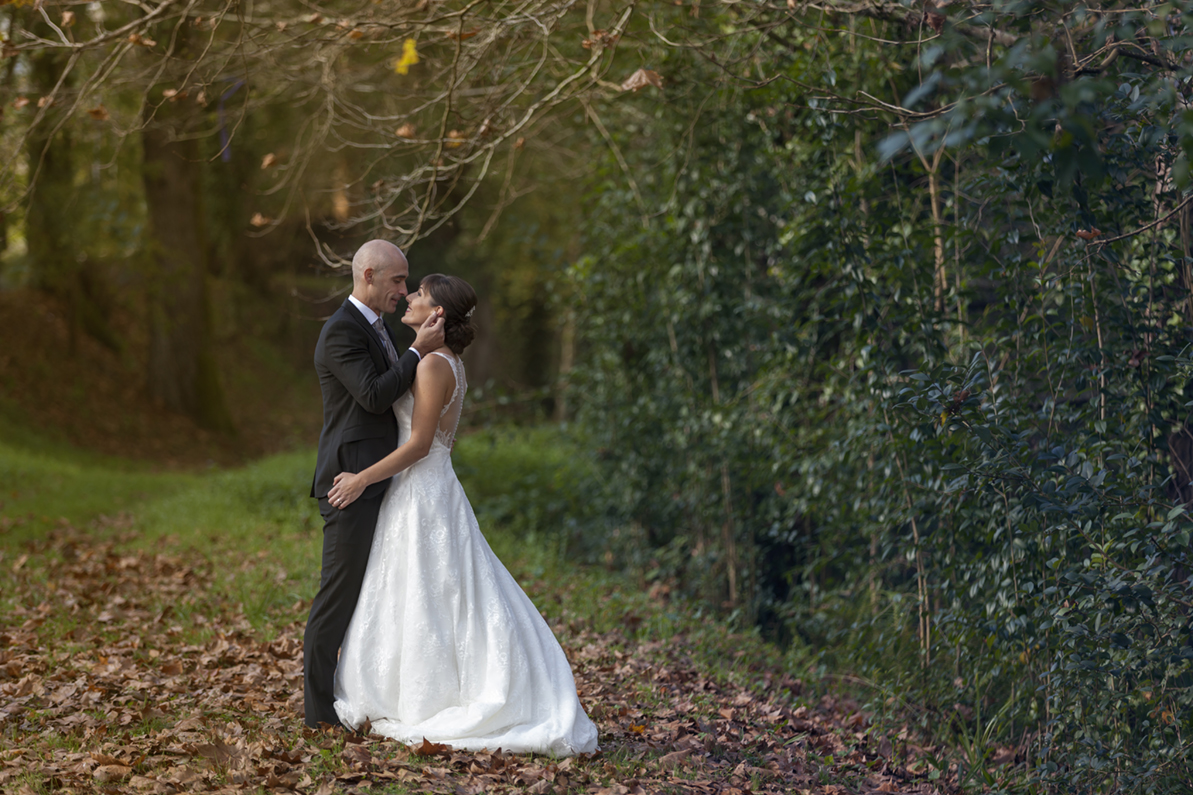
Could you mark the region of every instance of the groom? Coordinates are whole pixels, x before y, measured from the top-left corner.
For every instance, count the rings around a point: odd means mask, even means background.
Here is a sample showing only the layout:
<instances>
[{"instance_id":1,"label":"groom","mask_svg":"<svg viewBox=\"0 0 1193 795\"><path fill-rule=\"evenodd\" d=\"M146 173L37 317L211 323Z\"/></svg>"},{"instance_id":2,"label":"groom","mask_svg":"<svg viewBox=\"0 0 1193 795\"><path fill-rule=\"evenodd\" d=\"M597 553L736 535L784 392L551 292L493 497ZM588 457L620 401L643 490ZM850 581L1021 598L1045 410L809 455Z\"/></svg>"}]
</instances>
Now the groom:
<instances>
[{"instance_id":1,"label":"groom","mask_svg":"<svg viewBox=\"0 0 1193 795\"><path fill-rule=\"evenodd\" d=\"M355 501L342 510L329 503L327 496L336 475L343 471L360 472L395 450L399 434L392 404L411 387L421 357L444 344L443 320L433 314L419 330L412 347L399 357L392 332L380 315L394 312L399 301L407 295L408 262L399 248L383 239L364 243L352 259L353 292L323 326L315 351L314 360L322 391L324 418L311 496L317 498L324 523L321 582L311 607L304 638L305 725L340 724L333 705L334 678L338 654L359 595L382 499L389 481L373 484Z\"/></svg>"}]
</instances>

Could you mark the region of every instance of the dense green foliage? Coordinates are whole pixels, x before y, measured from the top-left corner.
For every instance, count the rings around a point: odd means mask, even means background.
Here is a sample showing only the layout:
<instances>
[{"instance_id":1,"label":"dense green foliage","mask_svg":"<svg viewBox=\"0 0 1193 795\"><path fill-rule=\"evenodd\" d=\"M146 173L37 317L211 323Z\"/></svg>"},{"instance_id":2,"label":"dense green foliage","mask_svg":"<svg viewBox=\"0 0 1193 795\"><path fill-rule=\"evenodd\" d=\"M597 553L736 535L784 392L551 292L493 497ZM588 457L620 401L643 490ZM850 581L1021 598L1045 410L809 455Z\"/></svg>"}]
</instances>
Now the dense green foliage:
<instances>
[{"instance_id":1,"label":"dense green foliage","mask_svg":"<svg viewBox=\"0 0 1193 795\"><path fill-rule=\"evenodd\" d=\"M1022 784L1057 791L1187 791L1193 783L1193 639L1190 618L1190 400L1190 228L1183 198L1187 22L1164 7L1118 22L1086 11L1014 5L965 22L1021 37L1005 48L952 21L929 47L904 27L851 21L844 36L810 28L732 37L709 57L712 32L729 28L731 16L668 28L669 36L702 45L657 51L653 65L668 80L665 95L619 100L618 149L593 182L585 254L571 272L580 304L586 424L602 440L609 512L619 528L612 549L744 621L926 705L921 722L965 740L961 781L989 787L995 746L1014 746L1030 772ZM1153 45L1147 58L1104 59L1117 40ZM1074 65L1073 40L1099 58ZM895 94L886 108L860 98ZM1170 220L1110 242L1157 219ZM903 48L874 41L910 39Z\"/></svg>"}]
</instances>

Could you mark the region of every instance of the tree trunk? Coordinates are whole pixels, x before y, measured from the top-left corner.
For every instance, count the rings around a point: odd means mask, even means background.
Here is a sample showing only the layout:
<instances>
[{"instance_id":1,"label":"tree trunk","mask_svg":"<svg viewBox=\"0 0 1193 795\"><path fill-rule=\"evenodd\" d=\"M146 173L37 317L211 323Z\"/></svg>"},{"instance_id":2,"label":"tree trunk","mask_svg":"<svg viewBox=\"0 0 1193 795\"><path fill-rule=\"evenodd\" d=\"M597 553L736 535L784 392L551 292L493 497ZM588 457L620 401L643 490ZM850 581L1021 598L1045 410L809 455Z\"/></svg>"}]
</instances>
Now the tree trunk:
<instances>
[{"instance_id":1,"label":"tree trunk","mask_svg":"<svg viewBox=\"0 0 1193 795\"><path fill-rule=\"evenodd\" d=\"M107 319L109 313L100 273L92 266L86 264L87 256L79 238L72 208L77 197L74 185L75 169L69 123L55 134L53 129L63 121L58 104L66 105L70 100L60 100L47 110L40 123L29 132L25 147L32 188L25 214L25 229L33 285L60 300L69 328L69 348L72 355L77 351L80 333L84 332L118 353L122 346ZM29 80L33 92L41 98L52 93L68 60L60 51L36 51L29 59Z\"/></svg>"},{"instance_id":2,"label":"tree trunk","mask_svg":"<svg viewBox=\"0 0 1193 795\"><path fill-rule=\"evenodd\" d=\"M176 135L187 112L181 101L163 103L152 119L147 119L142 135L143 151L143 179L149 219L149 342L147 384L149 393L169 408L189 414L202 428L231 433L234 427L219 378L215 356L206 258L208 249L203 210L200 150L195 138Z\"/></svg>"},{"instance_id":3,"label":"tree trunk","mask_svg":"<svg viewBox=\"0 0 1193 795\"><path fill-rule=\"evenodd\" d=\"M560 335L560 353L553 421L562 422L567 421L569 414L568 400L569 384L568 380L574 367L575 351L575 310L566 310L565 319Z\"/></svg>"}]
</instances>

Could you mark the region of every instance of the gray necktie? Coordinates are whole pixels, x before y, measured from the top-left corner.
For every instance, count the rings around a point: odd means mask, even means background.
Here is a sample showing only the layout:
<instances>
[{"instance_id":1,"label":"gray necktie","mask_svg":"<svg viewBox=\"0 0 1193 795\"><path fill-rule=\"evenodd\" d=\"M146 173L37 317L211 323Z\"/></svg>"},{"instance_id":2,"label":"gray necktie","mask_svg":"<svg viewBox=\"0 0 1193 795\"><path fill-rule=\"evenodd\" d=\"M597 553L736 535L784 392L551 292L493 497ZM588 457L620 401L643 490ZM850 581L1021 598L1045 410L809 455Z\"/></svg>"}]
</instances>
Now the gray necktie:
<instances>
[{"instance_id":1,"label":"gray necktie","mask_svg":"<svg viewBox=\"0 0 1193 795\"><path fill-rule=\"evenodd\" d=\"M379 316L373 324L380 337L387 356L392 366L396 365L398 358L396 351L390 339L386 330L382 319Z\"/></svg>"}]
</instances>

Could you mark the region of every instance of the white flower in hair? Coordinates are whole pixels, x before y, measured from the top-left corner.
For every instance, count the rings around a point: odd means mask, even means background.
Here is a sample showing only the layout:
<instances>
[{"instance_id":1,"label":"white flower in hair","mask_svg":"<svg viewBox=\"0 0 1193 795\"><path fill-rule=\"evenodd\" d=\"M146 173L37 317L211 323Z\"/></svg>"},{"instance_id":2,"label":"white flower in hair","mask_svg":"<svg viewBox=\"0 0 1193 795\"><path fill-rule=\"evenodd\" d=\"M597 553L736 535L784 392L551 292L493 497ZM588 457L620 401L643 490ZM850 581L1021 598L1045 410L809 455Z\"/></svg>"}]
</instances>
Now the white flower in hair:
<instances>
[{"instance_id":1,"label":"white flower in hair","mask_svg":"<svg viewBox=\"0 0 1193 795\"><path fill-rule=\"evenodd\" d=\"M467 311L464 316L465 320L470 320L475 311L476 307L475 305Z\"/></svg>"}]
</instances>

